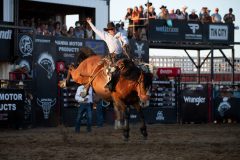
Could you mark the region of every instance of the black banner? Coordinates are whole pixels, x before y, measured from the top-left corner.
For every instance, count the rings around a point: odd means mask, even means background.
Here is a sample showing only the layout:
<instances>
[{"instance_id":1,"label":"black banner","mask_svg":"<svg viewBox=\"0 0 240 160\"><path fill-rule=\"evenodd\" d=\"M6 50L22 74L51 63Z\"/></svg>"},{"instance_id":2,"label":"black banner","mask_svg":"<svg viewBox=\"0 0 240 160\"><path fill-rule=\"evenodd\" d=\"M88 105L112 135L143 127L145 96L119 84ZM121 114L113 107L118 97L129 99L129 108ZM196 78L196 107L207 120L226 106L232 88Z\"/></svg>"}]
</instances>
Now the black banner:
<instances>
[{"instance_id":1,"label":"black banner","mask_svg":"<svg viewBox=\"0 0 240 160\"><path fill-rule=\"evenodd\" d=\"M35 80L35 84L36 96L35 100L36 104L36 118L37 122L36 123L40 125L55 126L57 123L57 115L56 111L57 101L57 76L55 68L56 66L55 61L56 63L56 47L52 37L41 36L37 36L35 40L34 58L35 70L34 74Z\"/></svg>"},{"instance_id":2,"label":"black banner","mask_svg":"<svg viewBox=\"0 0 240 160\"><path fill-rule=\"evenodd\" d=\"M13 35L13 29L0 27L0 45L1 43L0 48L0 61L9 61L11 57L13 54L14 45L13 42L14 44Z\"/></svg>"},{"instance_id":3,"label":"black banner","mask_svg":"<svg viewBox=\"0 0 240 160\"><path fill-rule=\"evenodd\" d=\"M187 22L176 20L164 20L156 19L154 20L150 20L149 25L149 40L152 41L174 42L179 42L177 41L185 42L183 41L190 42L200 42L209 43L209 42L225 44L230 44L234 42L234 25L232 24L220 23L219 24L213 23L203 24L199 22Z\"/></svg>"},{"instance_id":4,"label":"black banner","mask_svg":"<svg viewBox=\"0 0 240 160\"><path fill-rule=\"evenodd\" d=\"M0 127L12 126L13 127L18 127L23 124L24 118L24 103L25 97L24 90L22 89L0 89Z\"/></svg>"},{"instance_id":5,"label":"black banner","mask_svg":"<svg viewBox=\"0 0 240 160\"><path fill-rule=\"evenodd\" d=\"M188 85L182 90L181 97L181 114L182 122L188 122L186 123L192 122L197 123L208 122L208 113L209 115L208 108L209 104L208 103L208 89L206 85Z\"/></svg>"},{"instance_id":6,"label":"black banner","mask_svg":"<svg viewBox=\"0 0 240 160\"><path fill-rule=\"evenodd\" d=\"M144 62L149 63L149 45L147 41L143 41L129 40L131 51L131 57L135 59L137 59Z\"/></svg>"}]
</instances>

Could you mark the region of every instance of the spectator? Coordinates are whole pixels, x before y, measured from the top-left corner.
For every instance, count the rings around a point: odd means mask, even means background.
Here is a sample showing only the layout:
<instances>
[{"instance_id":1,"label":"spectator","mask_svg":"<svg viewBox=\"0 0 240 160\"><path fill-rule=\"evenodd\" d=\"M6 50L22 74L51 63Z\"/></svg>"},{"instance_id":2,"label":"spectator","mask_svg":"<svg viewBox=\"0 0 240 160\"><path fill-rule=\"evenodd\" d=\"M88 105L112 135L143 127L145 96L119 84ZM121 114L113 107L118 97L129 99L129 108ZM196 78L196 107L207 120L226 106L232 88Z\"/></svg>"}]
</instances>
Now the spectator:
<instances>
[{"instance_id":1,"label":"spectator","mask_svg":"<svg viewBox=\"0 0 240 160\"><path fill-rule=\"evenodd\" d=\"M71 26L68 31L67 34L68 32L68 37L72 37L71 38L75 37L75 33L74 28L75 27Z\"/></svg>"},{"instance_id":2,"label":"spectator","mask_svg":"<svg viewBox=\"0 0 240 160\"><path fill-rule=\"evenodd\" d=\"M139 14L138 8L139 7L135 6L132 13L133 27L134 27L133 31L136 32L138 30L139 24L140 12Z\"/></svg>"},{"instance_id":3,"label":"spectator","mask_svg":"<svg viewBox=\"0 0 240 160\"><path fill-rule=\"evenodd\" d=\"M82 117L85 110L86 110L87 114L87 132L91 132L92 122L92 112L93 98L92 96L93 92L92 87L89 88L88 93L86 93L84 85L80 85L77 89L77 91L75 95L75 100L80 103L78 110L76 121L75 130L76 133L79 133L80 131Z\"/></svg>"},{"instance_id":4,"label":"spectator","mask_svg":"<svg viewBox=\"0 0 240 160\"><path fill-rule=\"evenodd\" d=\"M224 22L227 23L233 23L235 20L235 16L236 15L232 14L233 10L232 8L229 8L229 13L225 14L223 20L224 18Z\"/></svg>"},{"instance_id":5,"label":"spectator","mask_svg":"<svg viewBox=\"0 0 240 160\"><path fill-rule=\"evenodd\" d=\"M128 30L128 37L129 39L132 38L133 34L133 29L132 24L133 26L132 15L132 10L133 12L132 8L127 8L127 12L125 16L125 20L128 20L129 21Z\"/></svg>"},{"instance_id":6,"label":"spectator","mask_svg":"<svg viewBox=\"0 0 240 160\"><path fill-rule=\"evenodd\" d=\"M145 22L144 15L144 9L142 5L140 5L138 9L139 11L139 19L140 17L139 23L139 27L140 29L143 28Z\"/></svg>"},{"instance_id":7,"label":"spectator","mask_svg":"<svg viewBox=\"0 0 240 160\"><path fill-rule=\"evenodd\" d=\"M121 34L127 37L127 32L124 28L124 22L122 22L119 24L118 31L118 32L123 33Z\"/></svg>"},{"instance_id":8,"label":"spectator","mask_svg":"<svg viewBox=\"0 0 240 160\"><path fill-rule=\"evenodd\" d=\"M176 9L175 13L178 20L185 20L185 17L180 10L181 9Z\"/></svg>"},{"instance_id":9,"label":"spectator","mask_svg":"<svg viewBox=\"0 0 240 160\"><path fill-rule=\"evenodd\" d=\"M174 14L174 9L171 9L169 12L169 19L173 19L171 20L177 19L177 17L175 13Z\"/></svg>"},{"instance_id":10,"label":"spectator","mask_svg":"<svg viewBox=\"0 0 240 160\"><path fill-rule=\"evenodd\" d=\"M157 17L155 10L156 9L152 6L150 6L149 9L149 19L156 19Z\"/></svg>"},{"instance_id":11,"label":"spectator","mask_svg":"<svg viewBox=\"0 0 240 160\"><path fill-rule=\"evenodd\" d=\"M86 34L86 38L89 39L94 39L93 32L92 28L88 25L90 24L86 24L86 31L85 29Z\"/></svg>"},{"instance_id":12,"label":"spectator","mask_svg":"<svg viewBox=\"0 0 240 160\"><path fill-rule=\"evenodd\" d=\"M191 21L198 21L199 19L198 15L196 14L196 10L193 9L191 12L191 14L189 14L189 16L188 20Z\"/></svg>"},{"instance_id":13,"label":"spectator","mask_svg":"<svg viewBox=\"0 0 240 160\"><path fill-rule=\"evenodd\" d=\"M84 39L84 31L82 26L78 20L75 24L75 33L74 34L76 38L79 38Z\"/></svg>"},{"instance_id":14,"label":"spectator","mask_svg":"<svg viewBox=\"0 0 240 160\"><path fill-rule=\"evenodd\" d=\"M53 36L57 36L57 37L61 36L61 23L58 21L54 23L54 28L52 36L53 34Z\"/></svg>"},{"instance_id":15,"label":"spectator","mask_svg":"<svg viewBox=\"0 0 240 160\"><path fill-rule=\"evenodd\" d=\"M167 12L167 8L166 10L167 7L163 5L160 7L161 12L159 14L159 19L168 19L168 15L166 14Z\"/></svg>"},{"instance_id":16,"label":"spectator","mask_svg":"<svg viewBox=\"0 0 240 160\"><path fill-rule=\"evenodd\" d=\"M183 6L181 9L181 12L184 17L185 20L188 20L188 12L186 11L188 7L187 6Z\"/></svg>"},{"instance_id":17,"label":"spectator","mask_svg":"<svg viewBox=\"0 0 240 160\"><path fill-rule=\"evenodd\" d=\"M67 28L68 27L64 24L62 25L61 34L63 36L68 37Z\"/></svg>"},{"instance_id":18,"label":"spectator","mask_svg":"<svg viewBox=\"0 0 240 160\"><path fill-rule=\"evenodd\" d=\"M200 14L199 18L202 23L211 23L212 21L212 19L210 15L209 16L210 10L209 11L207 7L202 7L202 12Z\"/></svg>"},{"instance_id":19,"label":"spectator","mask_svg":"<svg viewBox=\"0 0 240 160\"><path fill-rule=\"evenodd\" d=\"M220 14L219 13L218 14L219 10L218 8L215 8L215 10L214 14L211 15L212 19L212 22L215 23L221 23L222 18Z\"/></svg>"}]
</instances>

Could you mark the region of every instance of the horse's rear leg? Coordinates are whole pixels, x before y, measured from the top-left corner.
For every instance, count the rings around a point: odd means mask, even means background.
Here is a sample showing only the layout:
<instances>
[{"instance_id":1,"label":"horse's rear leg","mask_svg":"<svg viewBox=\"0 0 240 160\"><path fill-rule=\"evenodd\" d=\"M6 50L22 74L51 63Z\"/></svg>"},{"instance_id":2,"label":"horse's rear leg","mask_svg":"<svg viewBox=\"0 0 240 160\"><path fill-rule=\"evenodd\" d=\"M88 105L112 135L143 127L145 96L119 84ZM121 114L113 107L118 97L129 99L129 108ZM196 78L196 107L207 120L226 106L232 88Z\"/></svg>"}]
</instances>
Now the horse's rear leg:
<instances>
[{"instance_id":1,"label":"horse's rear leg","mask_svg":"<svg viewBox=\"0 0 240 160\"><path fill-rule=\"evenodd\" d=\"M138 112L139 112L139 114L142 125L140 129L141 133L145 139L146 139L148 135L147 130L147 129L144 116L142 109L140 108Z\"/></svg>"},{"instance_id":2,"label":"horse's rear leg","mask_svg":"<svg viewBox=\"0 0 240 160\"><path fill-rule=\"evenodd\" d=\"M127 107L124 113L124 124L125 122L123 132L124 137L125 138L123 139L127 141L129 137L129 129L130 131L129 127L129 123L130 113L130 109L131 108Z\"/></svg>"}]
</instances>

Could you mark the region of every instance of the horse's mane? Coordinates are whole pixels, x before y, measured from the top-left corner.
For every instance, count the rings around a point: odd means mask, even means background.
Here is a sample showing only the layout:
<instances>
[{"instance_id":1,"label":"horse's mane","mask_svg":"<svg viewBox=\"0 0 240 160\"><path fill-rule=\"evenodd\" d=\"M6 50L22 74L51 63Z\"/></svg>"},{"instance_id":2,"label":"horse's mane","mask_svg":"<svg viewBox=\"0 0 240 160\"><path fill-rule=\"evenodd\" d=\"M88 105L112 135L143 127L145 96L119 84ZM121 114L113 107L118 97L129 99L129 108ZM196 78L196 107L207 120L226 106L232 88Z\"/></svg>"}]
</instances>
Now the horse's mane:
<instances>
[{"instance_id":1,"label":"horse's mane","mask_svg":"<svg viewBox=\"0 0 240 160\"><path fill-rule=\"evenodd\" d=\"M75 63L74 64L76 68L83 60L84 60L91 56L92 56L96 55L93 50L88 47L84 47L80 48L80 49L76 56L77 57Z\"/></svg>"},{"instance_id":2,"label":"horse's mane","mask_svg":"<svg viewBox=\"0 0 240 160\"><path fill-rule=\"evenodd\" d=\"M125 79L132 80L137 80L141 73L140 67L139 69L131 60L127 59L123 59L122 62L124 66L124 70L121 73L121 74Z\"/></svg>"},{"instance_id":3,"label":"horse's mane","mask_svg":"<svg viewBox=\"0 0 240 160\"><path fill-rule=\"evenodd\" d=\"M144 83L146 87L148 87L152 85L152 73L148 72L146 72L143 70L132 61L128 59L123 59L122 62L124 66L124 71L121 72L121 75L125 77L123 78L130 80L134 80L134 81L138 80L139 77L141 73L141 71L144 75Z\"/></svg>"}]
</instances>

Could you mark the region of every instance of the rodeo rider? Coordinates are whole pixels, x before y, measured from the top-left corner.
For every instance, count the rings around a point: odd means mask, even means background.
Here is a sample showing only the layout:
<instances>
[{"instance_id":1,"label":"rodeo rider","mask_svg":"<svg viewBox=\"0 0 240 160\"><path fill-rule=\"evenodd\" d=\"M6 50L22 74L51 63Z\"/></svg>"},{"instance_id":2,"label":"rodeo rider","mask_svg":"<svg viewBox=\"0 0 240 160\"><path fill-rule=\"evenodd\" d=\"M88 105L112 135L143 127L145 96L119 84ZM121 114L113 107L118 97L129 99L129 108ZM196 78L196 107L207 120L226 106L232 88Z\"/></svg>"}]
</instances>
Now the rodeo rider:
<instances>
[{"instance_id":1,"label":"rodeo rider","mask_svg":"<svg viewBox=\"0 0 240 160\"><path fill-rule=\"evenodd\" d=\"M125 57L128 58L129 58L128 51L128 46L129 42L126 36L121 33L116 31L116 28L113 22L109 22L104 30L105 32L98 30L92 23L92 22L91 18L88 18L86 19L92 29L100 38L106 42L110 54L109 54L111 61L112 64L110 65L112 66L109 73L109 78L110 78L106 86L107 87L111 90L113 90L113 85L111 82L113 81L114 75L113 75L116 69L114 65L117 61L118 60Z\"/></svg>"}]
</instances>

